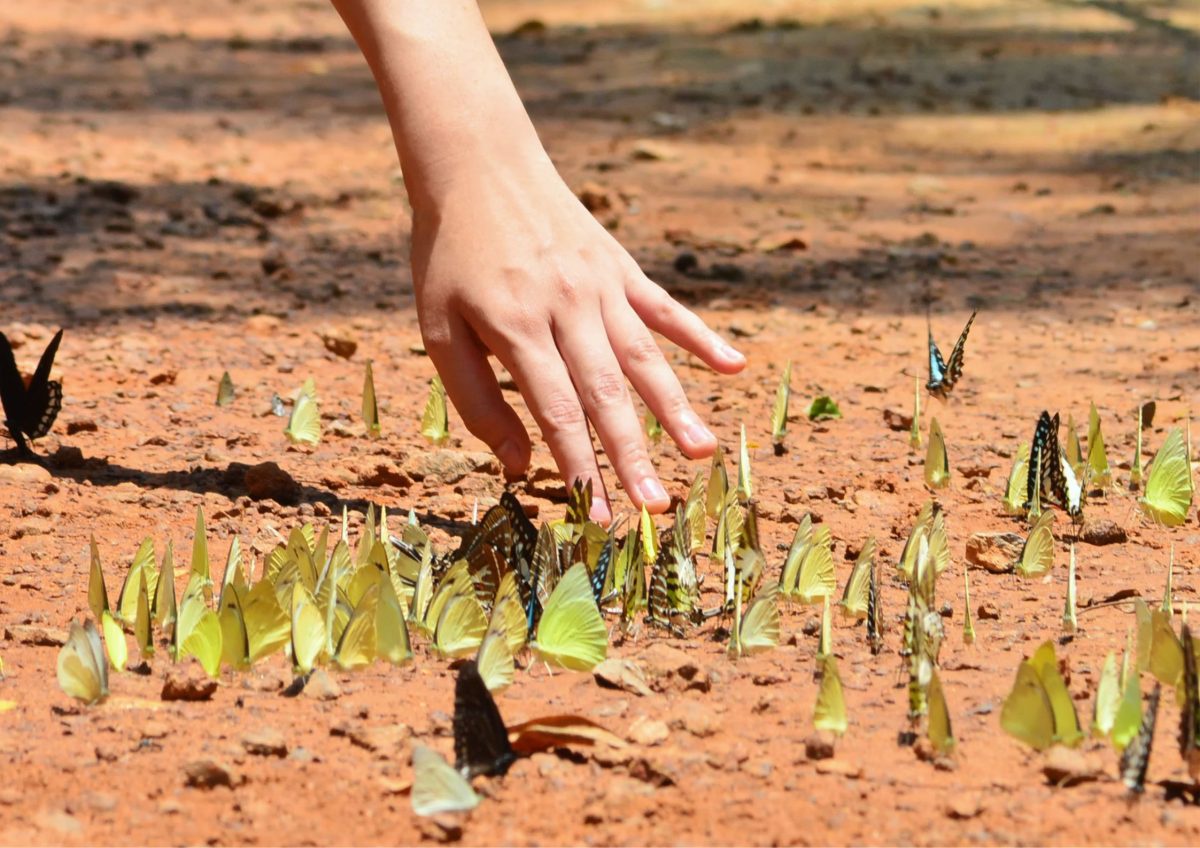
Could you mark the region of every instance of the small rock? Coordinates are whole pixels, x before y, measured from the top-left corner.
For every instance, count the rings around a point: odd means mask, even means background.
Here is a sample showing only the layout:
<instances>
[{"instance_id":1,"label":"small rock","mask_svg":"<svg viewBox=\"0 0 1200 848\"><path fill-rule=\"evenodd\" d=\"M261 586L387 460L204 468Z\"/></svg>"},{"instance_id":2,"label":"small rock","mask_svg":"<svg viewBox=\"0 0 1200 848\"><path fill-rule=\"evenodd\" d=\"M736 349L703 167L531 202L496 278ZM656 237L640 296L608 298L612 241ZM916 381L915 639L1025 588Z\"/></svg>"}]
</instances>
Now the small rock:
<instances>
[{"instance_id":1,"label":"small rock","mask_svg":"<svg viewBox=\"0 0 1200 848\"><path fill-rule=\"evenodd\" d=\"M655 642L640 654L638 658L644 669L652 689L659 691L695 689L706 692L711 688L711 678L707 671L701 668L693 657L686 652L665 642Z\"/></svg>"},{"instance_id":2,"label":"small rock","mask_svg":"<svg viewBox=\"0 0 1200 848\"><path fill-rule=\"evenodd\" d=\"M862 776L862 767L848 761L836 758L830 758L818 762L816 768L817 774L840 776L849 779L857 779Z\"/></svg>"},{"instance_id":3,"label":"small rock","mask_svg":"<svg viewBox=\"0 0 1200 848\"><path fill-rule=\"evenodd\" d=\"M10 532L11 539L19 539L34 536L49 535L53 533L55 525L48 519L35 516L31 516L16 523Z\"/></svg>"},{"instance_id":4,"label":"small rock","mask_svg":"<svg viewBox=\"0 0 1200 848\"><path fill-rule=\"evenodd\" d=\"M1125 529L1108 519L1099 518L1086 522L1080 537L1084 543L1096 546L1100 546L1127 542L1127 535Z\"/></svg>"},{"instance_id":5,"label":"small rock","mask_svg":"<svg viewBox=\"0 0 1200 848\"><path fill-rule=\"evenodd\" d=\"M321 333L320 337L325 348L339 357L345 359L351 358L357 350L358 343L349 333L343 330L328 330Z\"/></svg>"},{"instance_id":6,"label":"small rock","mask_svg":"<svg viewBox=\"0 0 1200 848\"><path fill-rule=\"evenodd\" d=\"M244 733L240 740L243 748L247 753L254 756L275 757L285 757L288 752L288 746L281 732L274 728L268 727L263 727Z\"/></svg>"},{"instance_id":7,"label":"small rock","mask_svg":"<svg viewBox=\"0 0 1200 848\"><path fill-rule=\"evenodd\" d=\"M990 601L979 603L976 613L978 619L983 620L999 620L1001 616L999 607L994 603Z\"/></svg>"},{"instance_id":8,"label":"small rock","mask_svg":"<svg viewBox=\"0 0 1200 848\"><path fill-rule=\"evenodd\" d=\"M827 760L834 757L836 737L828 731L818 730L805 739L805 755L810 760Z\"/></svg>"},{"instance_id":9,"label":"small rock","mask_svg":"<svg viewBox=\"0 0 1200 848\"><path fill-rule=\"evenodd\" d=\"M978 795L958 792L952 792L945 806L946 815L951 818L963 820L974 818L983 812L984 806Z\"/></svg>"},{"instance_id":10,"label":"small rock","mask_svg":"<svg viewBox=\"0 0 1200 848\"><path fill-rule=\"evenodd\" d=\"M155 719L149 719L141 725L140 735L142 739L152 740L165 738L170 733L170 726L165 722Z\"/></svg>"},{"instance_id":11,"label":"small rock","mask_svg":"<svg viewBox=\"0 0 1200 848\"><path fill-rule=\"evenodd\" d=\"M370 752L381 754L387 757L398 756L407 752L412 735L412 730L408 725L400 723L387 725L366 725L356 721L341 724L331 728L330 735L345 737L353 744Z\"/></svg>"},{"instance_id":12,"label":"small rock","mask_svg":"<svg viewBox=\"0 0 1200 848\"><path fill-rule=\"evenodd\" d=\"M643 696L652 694L647 684L645 676L640 666L635 662L624 658L610 657L602 662L593 669L593 675L599 684L613 688L619 689Z\"/></svg>"},{"instance_id":13,"label":"small rock","mask_svg":"<svg viewBox=\"0 0 1200 848\"><path fill-rule=\"evenodd\" d=\"M785 230L777 232L764 234L756 239L753 245L755 250L768 253L783 252L795 252L808 250L808 243L801 233L795 230Z\"/></svg>"},{"instance_id":14,"label":"small rock","mask_svg":"<svg viewBox=\"0 0 1200 848\"><path fill-rule=\"evenodd\" d=\"M417 816L418 829L425 838L442 843L457 842L462 839L464 815L457 813L443 813L430 816Z\"/></svg>"},{"instance_id":15,"label":"small rock","mask_svg":"<svg viewBox=\"0 0 1200 848\"><path fill-rule=\"evenodd\" d=\"M334 700L340 697L342 693L337 683L322 669L317 669L310 676L303 691L304 696L311 699L323 701Z\"/></svg>"},{"instance_id":16,"label":"small rock","mask_svg":"<svg viewBox=\"0 0 1200 848\"><path fill-rule=\"evenodd\" d=\"M71 446L63 445L58 448L50 458L50 460L54 467L60 469L75 469L82 468L85 463L85 459L81 449L75 446Z\"/></svg>"},{"instance_id":17,"label":"small rock","mask_svg":"<svg viewBox=\"0 0 1200 848\"><path fill-rule=\"evenodd\" d=\"M611 192L604 187L594 182L586 182L576 194L586 209L594 214L610 212L614 209L614 205Z\"/></svg>"},{"instance_id":18,"label":"small rock","mask_svg":"<svg viewBox=\"0 0 1200 848\"><path fill-rule=\"evenodd\" d=\"M715 712L699 702L687 700L677 706L669 723L672 728L683 730L699 738L706 738L714 735L721 729L722 720Z\"/></svg>"},{"instance_id":19,"label":"small rock","mask_svg":"<svg viewBox=\"0 0 1200 848\"><path fill-rule=\"evenodd\" d=\"M890 409L884 409L882 414L884 422L890 430L898 432L906 432L910 430L912 425L912 416Z\"/></svg>"},{"instance_id":20,"label":"small rock","mask_svg":"<svg viewBox=\"0 0 1200 848\"><path fill-rule=\"evenodd\" d=\"M47 468L35 463L22 463L9 465L0 465L0 482L13 484L19 486L45 484L53 479L51 473Z\"/></svg>"},{"instance_id":21,"label":"small rock","mask_svg":"<svg viewBox=\"0 0 1200 848\"><path fill-rule=\"evenodd\" d=\"M160 697L165 701L200 701L209 700L218 688L218 681L209 677L197 663L189 662L185 664L169 666L165 675Z\"/></svg>"},{"instance_id":22,"label":"small rock","mask_svg":"<svg viewBox=\"0 0 1200 848\"><path fill-rule=\"evenodd\" d=\"M802 633L807 636L814 636L819 632L821 625L821 620L815 616L809 616L802 626Z\"/></svg>"},{"instance_id":23,"label":"small rock","mask_svg":"<svg viewBox=\"0 0 1200 848\"><path fill-rule=\"evenodd\" d=\"M630 151L633 159L641 161L666 161L678 158L678 152L670 145L650 140L642 140L635 143Z\"/></svg>"},{"instance_id":24,"label":"small rock","mask_svg":"<svg viewBox=\"0 0 1200 848\"><path fill-rule=\"evenodd\" d=\"M245 471L244 484L248 495L255 500L271 499L285 505L295 504L299 499L300 485L273 460L252 466Z\"/></svg>"},{"instance_id":25,"label":"small rock","mask_svg":"<svg viewBox=\"0 0 1200 848\"><path fill-rule=\"evenodd\" d=\"M27 645L46 647L59 647L66 643L68 633L64 630L37 625L11 625L6 630L5 635L7 640L14 641Z\"/></svg>"},{"instance_id":26,"label":"small rock","mask_svg":"<svg viewBox=\"0 0 1200 848\"><path fill-rule=\"evenodd\" d=\"M666 741L669 736L669 730L665 722L655 719L650 719L645 716L640 716L630 726L628 737L637 744L647 746L658 745Z\"/></svg>"},{"instance_id":27,"label":"small rock","mask_svg":"<svg viewBox=\"0 0 1200 848\"><path fill-rule=\"evenodd\" d=\"M281 320L277 316L262 314L248 317L243 324L243 328L247 333L255 335L270 335L276 332L281 324Z\"/></svg>"},{"instance_id":28,"label":"small rock","mask_svg":"<svg viewBox=\"0 0 1200 848\"><path fill-rule=\"evenodd\" d=\"M976 462L957 465L957 469L961 476L968 479L977 478L986 480L997 466Z\"/></svg>"},{"instance_id":29,"label":"small rock","mask_svg":"<svg viewBox=\"0 0 1200 848\"><path fill-rule=\"evenodd\" d=\"M406 459L403 472L415 480L425 480L431 484L451 485L460 481L472 473L494 474L499 473L499 464L490 453L461 451L448 449L433 449L413 452Z\"/></svg>"},{"instance_id":30,"label":"small rock","mask_svg":"<svg viewBox=\"0 0 1200 848\"><path fill-rule=\"evenodd\" d=\"M1019 558L1025 540L1021 536L1010 532L979 532L971 535L966 544L965 555L968 562L985 569L992 573L1009 573L1012 569L1012 563Z\"/></svg>"},{"instance_id":31,"label":"small rock","mask_svg":"<svg viewBox=\"0 0 1200 848\"><path fill-rule=\"evenodd\" d=\"M1047 751L1043 765L1043 774L1049 783L1060 786L1070 786L1099 779L1104 773L1104 766L1099 760L1078 750L1060 745L1055 745Z\"/></svg>"},{"instance_id":32,"label":"small rock","mask_svg":"<svg viewBox=\"0 0 1200 848\"><path fill-rule=\"evenodd\" d=\"M211 789L218 786L233 787L234 783L234 775L230 768L224 764L211 760L203 759L190 762L184 765L185 784L190 787L204 789Z\"/></svg>"},{"instance_id":33,"label":"small rock","mask_svg":"<svg viewBox=\"0 0 1200 848\"><path fill-rule=\"evenodd\" d=\"M125 751L122 747L109 743L101 742L96 745L95 750L95 755L98 761L110 763L118 761L123 755Z\"/></svg>"},{"instance_id":34,"label":"small rock","mask_svg":"<svg viewBox=\"0 0 1200 848\"><path fill-rule=\"evenodd\" d=\"M98 432L98 425L92 418L76 418L67 422L66 427L67 436L85 432Z\"/></svg>"}]
</instances>

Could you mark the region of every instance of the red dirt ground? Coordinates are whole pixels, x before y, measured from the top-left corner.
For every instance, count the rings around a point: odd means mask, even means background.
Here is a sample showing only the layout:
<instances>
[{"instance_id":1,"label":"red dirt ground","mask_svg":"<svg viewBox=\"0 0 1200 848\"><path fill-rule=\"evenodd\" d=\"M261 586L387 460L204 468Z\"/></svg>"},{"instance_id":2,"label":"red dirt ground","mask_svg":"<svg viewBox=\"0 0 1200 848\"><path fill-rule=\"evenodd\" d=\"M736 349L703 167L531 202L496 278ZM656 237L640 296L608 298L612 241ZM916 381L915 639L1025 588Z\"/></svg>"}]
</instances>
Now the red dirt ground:
<instances>
[{"instance_id":1,"label":"red dirt ground","mask_svg":"<svg viewBox=\"0 0 1200 848\"><path fill-rule=\"evenodd\" d=\"M1200 399L1200 69L1195 5L864 1L753 4L762 21L729 2L492 2L484 10L554 159L648 271L751 356L744 375L721 380L672 350L687 390L728 444L744 421L750 430L764 547L774 553L808 511L832 526L841 585L864 538L875 535L884 567L889 650L872 658L858 628L834 632L852 722L831 766L808 761L816 638L801 632L813 609L785 610L783 646L735 665L707 626L682 642L648 631L610 654L648 662L665 642L688 653L709 687L641 696L599 687L591 676L526 670L498 702L509 723L553 711L588 715L624 737L644 717L667 724L665 741L631 747L627 761L537 754L500 779L477 781L488 798L463 824L464 843L1198 843L1200 812L1152 787L1139 803L1127 803L1110 747L1090 742L1109 777L1071 789L1047 785L1039 758L1000 731L998 712L1020 658L1060 632L1069 521L1058 518L1058 567L1042 582L972 570L972 603L994 607L971 648L961 644L963 551L971 533L1023 529L999 508L1011 455L1044 407L1083 421L1096 401L1119 484L1127 480L1137 403L1158 399L1149 453ZM160 702L161 674L115 676L108 704L80 710L54 684L55 647L32 644L30 625L51 638L86 611L87 538L96 535L113 592L140 539L149 534L187 556L196 505L208 513L215 561L235 534L259 559L290 526L351 511L356 528L368 501L418 513L439 539L502 491L495 464L454 417L451 447L431 452L416 430L431 365L421 353L406 260L404 194L386 123L365 66L328 5L308 0L264 4L45 0L6 9L0 41L0 319L27 368L57 326L68 328L57 363L67 397L57 427L39 446L50 467L0 467L0 698L18 705L0 716L0 843L388 843L436 840L438 828L417 821L404 794L412 738L448 752L454 672L420 645L412 667L333 676L342 693L331 701L278 696L289 670L278 656L246 675L225 674L211 702ZM941 673L960 746L956 770L939 771L895 743L907 710L898 649L904 589L890 571L925 492L920 459L884 421L883 410L910 411L914 375L924 374L925 296L943 349L977 308L964 381L947 404L930 404L946 432L955 476L943 502L955 561L938 590L951 607ZM1081 606L1128 588L1159 598L1173 541L1176 602L1197 602L1198 519L1170 531L1147 524L1123 486L1088 506L1088 517L1124 527L1125 544L1077 547ZM1081 634L1060 650L1085 719L1105 652L1123 648L1131 614L1109 607L1081 613ZM844 420L791 423L788 455L774 457L765 425L780 367L793 360L794 413L825 392L842 404ZM311 375L320 389L326 436L315 450L290 448L269 405ZM248 499L239 466L275 460L301 485L298 506ZM518 495L547 518L562 514L562 490L542 447ZM1174 702L1164 697L1150 780L1181 779ZM363 361L374 359L385 438L368 442L357 419ZM237 787L187 788L183 766L199 758L225 762ZM697 469L666 442L654 449L665 479L681 496ZM267 727L285 739L287 758L249 756L241 737ZM350 361L326 352L318 333L332 330L358 341ZM213 405L218 377L229 369L240 394L230 408ZM330 731L351 723L376 731L370 750ZM698 268L675 270L685 252Z\"/></svg>"}]
</instances>

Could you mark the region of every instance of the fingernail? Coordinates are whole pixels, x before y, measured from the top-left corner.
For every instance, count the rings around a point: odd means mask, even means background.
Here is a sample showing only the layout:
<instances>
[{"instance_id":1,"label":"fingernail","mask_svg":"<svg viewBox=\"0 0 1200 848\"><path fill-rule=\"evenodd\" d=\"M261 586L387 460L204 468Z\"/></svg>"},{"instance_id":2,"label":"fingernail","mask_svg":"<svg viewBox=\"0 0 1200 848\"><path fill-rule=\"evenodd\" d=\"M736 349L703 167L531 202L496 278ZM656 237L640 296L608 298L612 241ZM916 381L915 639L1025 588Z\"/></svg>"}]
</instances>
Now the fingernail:
<instances>
[{"instance_id":1,"label":"fingernail","mask_svg":"<svg viewBox=\"0 0 1200 848\"><path fill-rule=\"evenodd\" d=\"M721 340L718 345L718 349L722 357L732 362L736 362L740 363L745 361L745 356L727 343Z\"/></svg>"},{"instance_id":2,"label":"fingernail","mask_svg":"<svg viewBox=\"0 0 1200 848\"><path fill-rule=\"evenodd\" d=\"M637 485L636 489L642 502L647 505L667 500L667 495L661 483L655 477L645 477Z\"/></svg>"},{"instance_id":3,"label":"fingernail","mask_svg":"<svg viewBox=\"0 0 1200 848\"><path fill-rule=\"evenodd\" d=\"M698 418L693 412L686 412L683 417L683 433L684 439L694 446L698 447L715 443L716 439L714 435Z\"/></svg>"},{"instance_id":4,"label":"fingernail","mask_svg":"<svg viewBox=\"0 0 1200 848\"><path fill-rule=\"evenodd\" d=\"M607 501L601 496L594 495L589 517L598 523L606 524L611 520L612 516L610 507Z\"/></svg>"}]
</instances>

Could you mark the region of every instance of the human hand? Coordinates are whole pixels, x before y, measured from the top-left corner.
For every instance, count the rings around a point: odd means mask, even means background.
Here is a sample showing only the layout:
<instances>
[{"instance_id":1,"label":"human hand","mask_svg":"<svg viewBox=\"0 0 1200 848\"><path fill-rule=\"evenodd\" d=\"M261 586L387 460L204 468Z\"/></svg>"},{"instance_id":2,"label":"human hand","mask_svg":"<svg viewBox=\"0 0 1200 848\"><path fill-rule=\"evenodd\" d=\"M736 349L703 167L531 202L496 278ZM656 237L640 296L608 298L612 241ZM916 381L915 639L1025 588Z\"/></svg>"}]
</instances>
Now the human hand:
<instances>
[{"instance_id":1,"label":"human hand","mask_svg":"<svg viewBox=\"0 0 1200 848\"><path fill-rule=\"evenodd\" d=\"M736 373L746 359L642 273L634 260L571 193L547 158L532 155L517 162L468 162L434 202L414 211L412 262L421 330L428 352L468 430L488 444L510 473L524 473L530 460L530 440L520 419L503 397L486 355L493 354L511 372L548 444L565 482L591 478L596 495L593 517L608 521L611 511L589 432L590 423L633 503L659 513L670 504L647 453L641 423L625 383L629 381L687 457L710 456L717 440L698 417L650 331L655 330L723 373Z\"/></svg>"}]
</instances>

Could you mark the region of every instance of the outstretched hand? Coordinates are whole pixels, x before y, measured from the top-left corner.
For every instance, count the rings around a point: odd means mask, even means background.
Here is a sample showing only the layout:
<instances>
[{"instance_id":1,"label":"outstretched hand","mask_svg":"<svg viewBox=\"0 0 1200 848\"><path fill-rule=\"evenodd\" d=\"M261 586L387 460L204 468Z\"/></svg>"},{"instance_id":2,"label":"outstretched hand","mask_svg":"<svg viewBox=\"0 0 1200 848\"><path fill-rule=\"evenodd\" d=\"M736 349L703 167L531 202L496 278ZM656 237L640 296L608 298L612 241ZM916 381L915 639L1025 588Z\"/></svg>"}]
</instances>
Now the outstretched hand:
<instances>
[{"instance_id":1,"label":"outstretched hand","mask_svg":"<svg viewBox=\"0 0 1200 848\"><path fill-rule=\"evenodd\" d=\"M571 193L548 160L524 167L510 163L484 163L466 169L430 211L414 216L413 265L421 330L428 352L467 428L490 446L510 473L523 474L530 459L530 440L522 422L503 397L486 355L492 354L511 372L566 481L591 478L596 494L594 517L607 520L611 516L589 429L589 422L634 504L660 513L670 502L650 460L638 414L627 389L626 377L687 457L710 456L717 441L694 411L650 330L657 331L722 373L736 373L745 365L744 357L643 274L632 258Z\"/></svg>"}]
</instances>

